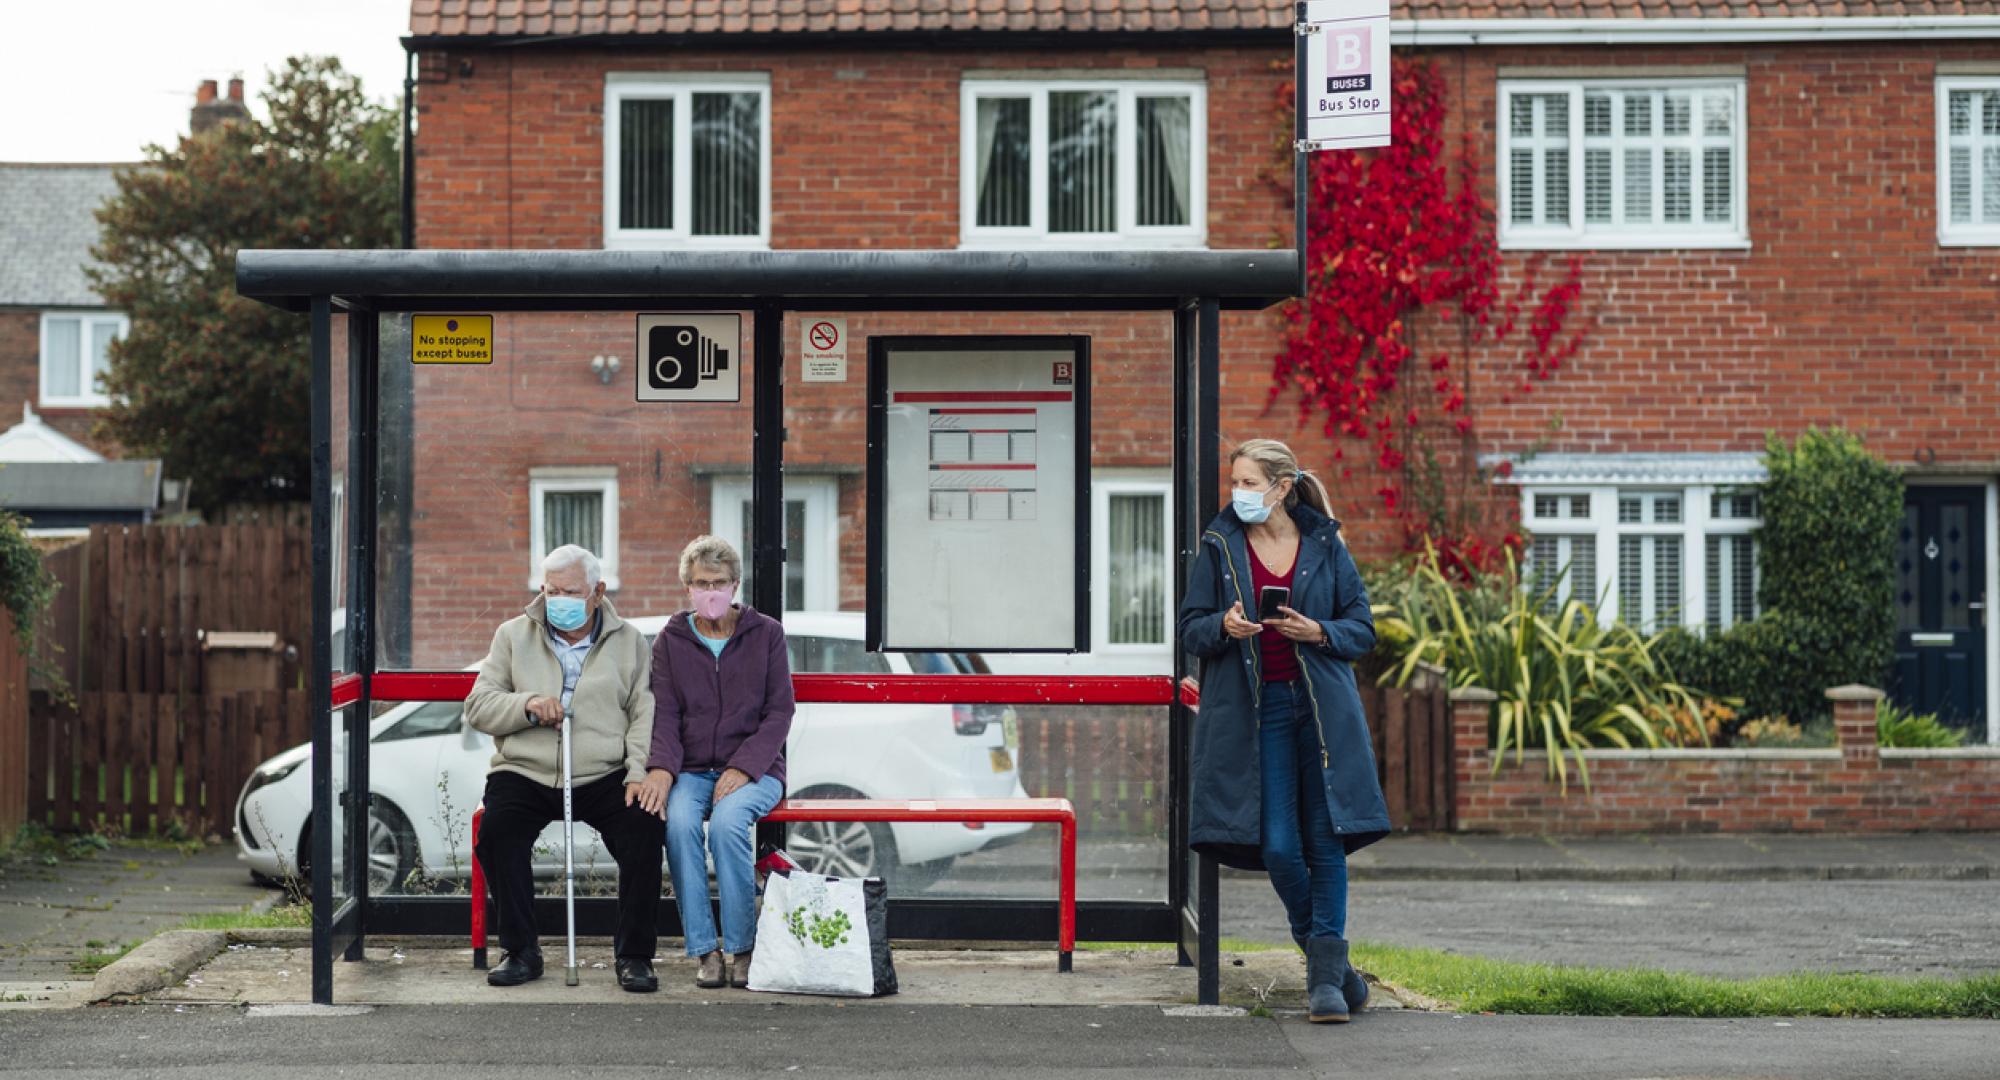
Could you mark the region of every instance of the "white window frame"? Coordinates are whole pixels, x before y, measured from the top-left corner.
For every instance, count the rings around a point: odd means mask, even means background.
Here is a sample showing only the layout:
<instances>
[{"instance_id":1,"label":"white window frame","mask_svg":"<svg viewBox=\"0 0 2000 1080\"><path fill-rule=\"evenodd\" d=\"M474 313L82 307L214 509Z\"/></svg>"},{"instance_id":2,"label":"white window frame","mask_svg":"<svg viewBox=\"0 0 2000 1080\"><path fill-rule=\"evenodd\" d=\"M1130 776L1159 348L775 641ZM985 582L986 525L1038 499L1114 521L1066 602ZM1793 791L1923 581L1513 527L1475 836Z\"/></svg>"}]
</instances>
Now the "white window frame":
<instances>
[{"instance_id":1,"label":"white window frame","mask_svg":"<svg viewBox=\"0 0 2000 1080\"><path fill-rule=\"evenodd\" d=\"M1505 250L1651 250L1748 248L1746 82L1742 77L1567 79L1563 80L1500 80L1497 98L1496 198L1499 246ZM1586 92L1600 90L1695 90L1715 88L1730 89L1734 107L1732 122L1732 222L1718 226L1700 222L1700 115L1692 116L1689 139L1694 150L1690 182L1695 196L1694 222L1686 226L1657 225L1643 228L1585 223L1585 170L1584 99ZM1569 222L1564 225L1515 225L1510 212L1512 134L1509 121L1513 97L1532 94L1560 94L1569 96ZM1622 190L1622 155L1613 154L1613 190ZM1655 183L1655 215L1664 203L1664 185Z\"/></svg>"},{"instance_id":2,"label":"white window frame","mask_svg":"<svg viewBox=\"0 0 2000 1080\"><path fill-rule=\"evenodd\" d=\"M1981 134L1975 117L1972 133L1961 141L1971 148L1971 195L1975 223L1955 226L1950 219L1950 152L1954 138L1949 133L1949 98L1952 91L1971 90L1988 92L2000 97L2000 76L1939 76L1936 81L1936 172L1938 239L1940 246L2000 246L2000 219L1978 222L1982 209L1980 184L1984 167L1982 147L1989 139L2000 140Z\"/></svg>"},{"instance_id":3,"label":"white window frame","mask_svg":"<svg viewBox=\"0 0 2000 1080\"><path fill-rule=\"evenodd\" d=\"M840 482L836 476L786 474L784 481L784 501L802 501L805 509L805 551L786 551L787 560L803 559L805 611L839 611L840 605L838 502ZM747 565L751 557L741 523L741 507L752 500L752 481L747 475L716 476L711 483L710 532L730 543Z\"/></svg>"},{"instance_id":4,"label":"white window frame","mask_svg":"<svg viewBox=\"0 0 2000 1080\"><path fill-rule=\"evenodd\" d=\"M961 83L961 202L960 207L961 249L1040 247L1095 250L1110 248L1204 248L1207 243L1207 167L1206 84L1198 80L1058 80L972 79ZM1050 92L1111 91L1118 95L1118 134L1116 188L1117 232L1053 233L1048 230L1048 104ZM1137 98L1144 97L1187 95L1190 102L1190 223L1186 226L1137 226ZM1026 227L977 227L977 101L983 97L1027 98L1030 102L1030 225Z\"/></svg>"},{"instance_id":5,"label":"white window frame","mask_svg":"<svg viewBox=\"0 0 2000 1080\"><path fill-rule=\"evenodd\" d=\"M1172 537L1172 480L1135 476L1113 476L1092 480L1092 582L1092 653L1106 655L1152 656L1170 652L1174 645L1175 612L1172 591L1175 552ZM1162 640L1157 643L1111 643L1110 638L1110 503L1113 495L1157 495L1162 501L1160 549L1162 585L1167 594L1162 598Z\"/></svg>"},{"instance_id":6,"label":"white window frame","mask_svg":"<svg viewBox=\"0 0 2000 1080\"><path fill-rule=\"evenodd\" d=\"M1711 535L1750 535L1762 526L1761 518L1719 519L1712 516L1712 496L1742 493L1751 486L1738 484L1640 484L1584 485L1553 483L1521 485L1520 502L1523 525L1531 537L1543 531L1551 535L1590 536L1596 564L1594 581L1589 584L1594 595L1604 598L1597 610L1600 622L1607 626L1621 619L1621 599L1617 586L1620 538L1624 536L1681 535L1681 609L1678 624L1700 634L1707 631L1706 540ZM1672 494L1681 496L1680 524L1620 523L1617 516L1619 495ZM1533 510L1536 496L1589 496L1591 512L1587 518L1540 519ZM1761 560L1753 548L1753 596L1761 571ZM1651 595L1652 574L1648 568L1641 595ZM1572 595L1578 583L1573 582L1562 598ZM1644 627L1643 613L1632 625Z\"/></svg>"},{"instance_id":7,"label":"white window frame","mask_svg":"<svg viewBox=\"0 0 2000 1080\"><path fill-rule=\"evenodd\" d=\"M1692 537L1687 527L1689 489L1678 487L1652 488L1619 487L1613 490L1613 508L1611 516L1615 533L1611 546L1614 565L1608 579L1615 584L1604 603L1614 616L1649 634L1673 625L1689 625L1689 569L1702 566L1699 558L1689 559L1690 542L1705 546L1705 540ZM1628 618L1623 610L1622 590L1616 588L1618 572L1622 570L1622 540L1629 538L1681 538L1680 610L1671 613L1643 610ZM1618 503L1627 498L1640 498L1642 507L1642 520L1648 516L1657 496L1676 496L1680 502L1680 521L1672 523L1626 522L1620 520ZM1638 587L1642 608L1653 608L1657 602L1657 558L1642 555L1641 578ZM1642 543L1641 550L1650 554L1648 547Z\"/></svg>"},{"instance_id":8,"label":"white window frame","mask_svg":"<svg viewBox=\"0 0 2000 1080\"><path fill-rule=\"evenodd\" d=\"M606 74L603 125L603 237L605 250L653 250L687 248L738 250L769 250L771 230L771 163L772 159L771 84L769 73L687 74L611 72ZM739 93L756 92L760 98L759 233L753 236L702 236L693 234L692 95L699 93ZM628 99L670 99L675 102L674 125L673 221L677 224L671 229L627 229L619 226L619 163L621 156L621 104Z\"/></svg>"},{"instance_id":9,"label":"white window frame","mask_svg":"<svg viewBox=\"0 0 2000 1080\"><path fill-rule=\"evenodd\" d=\"M42 313L39 327L37 396L42 408L98 408L111 405L112 399L96 387L96 375L90 368L90 341L93 325L101 323L111 323L116 325L115 338L120 340L130 332L130 318L122 313L97 311L51 310ZM79 367L80 394L64 396L55 395L49 390L51 365L49 334L50 323L57 320L75 320L80 323L78 356L74 359Z\"/></svg>"},{"instance_id":10,"label":"white window frame","mask_svg":"<svg viewBox=\"0 0 2000 1080\"><path fill-rule=\"evenodd\" d=\"M542 561L548 551L545 524L544 497L551 493L596 492L602 495L601 524L605 550L595 553L600 560L601 578L608 592L619 590L619 491L616 467L606 466L545 466L531 468L529 485L530 557L528 588L539 590L542 584Z\"/></svg>"}]
</instances>

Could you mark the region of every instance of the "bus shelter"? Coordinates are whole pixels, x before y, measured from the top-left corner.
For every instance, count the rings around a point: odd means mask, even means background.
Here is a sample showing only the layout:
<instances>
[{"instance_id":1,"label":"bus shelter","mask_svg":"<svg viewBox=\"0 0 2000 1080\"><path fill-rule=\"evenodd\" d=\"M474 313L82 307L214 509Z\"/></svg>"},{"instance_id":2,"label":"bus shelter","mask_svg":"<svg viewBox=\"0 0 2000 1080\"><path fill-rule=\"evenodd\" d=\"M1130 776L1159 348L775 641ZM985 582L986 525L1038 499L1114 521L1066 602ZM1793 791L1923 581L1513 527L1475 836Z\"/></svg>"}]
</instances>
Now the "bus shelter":
<instances>
[{"instance_id":1,"label":"bus shelter","mask_svg":"<svg viewBox=\"0 0 2000 1080\"><path fill-rule=\"evenodd\" d=\"M371 858L383 831L459 830L479 798L473 788L451 801L449 768L438 759L436 807L383 810L391 754L427 714L421 707L387 731L379 714L391 703L439 703L436 723L448 726L490 632L533 594L532 551L550 536L626 537L604 569L622 616L672 612L679 539L739 525L747 602L767 613L828 606L866 609L865 651L954 645L901 630L893 585L883 586L883 419L875 383L890 343L993 346L1056 324L1078 351L1077 563L1061 580L1074 590L1075 637L1034 646L1052 657L1046 668L1000 670L1009 642L985 642L986 659L956 671L859 657L868 674L793 669L800 710L818 704L1140 710L1161 728L1155 816L1136 841L1153 873L1127 876L1150 884L1078 900L1080 939L1178 943L1180 963L1197 965L1200 1001L1213 1003L1218 990L1216 866L1187 847L1188 762L1194 700L1180 689L1191 668L1170 630L1203 525L1219 504L1219 376L1223 312L1261 310L1295 294L1299 277L1293 251L975 252L256 251L238 255L239 294L311 318L313 606L310 698L330 705L313 720L310 823L299 856L312 867L313 1001L332 1002L336 960L359 960L368 934L464 934L475 899L460 891L371 889ZM1166 610L1148 610L1172 669L1120 675L1056 661L1097 641L1085 631L1107 583L1089 580L1091 462L1108 451L1109 425L1089 423L1113 402L1121 414L1119 444L1137 442L1172 478L1163 516ZM901 939L1016 940L1053 937L1057 905L1031 886L891 894L890 933ZM871 384L787 361L834 326L866 330ZM578 446L609 438L618 462L608 480L593 466L526 467L505 455L511 445ZM715 316L735 316L742 336L662 366L659 342ZM616 909L609 895L577 900L578 933L608 934ZM526 471L533 543L504 541ZM959 514L985 494L934 493L931 516ZM541 932L561 932L560 897L539 898ZM738 394L699 394L734 363ZM661 903L661 934L679 934L678 910ZM435 349L441 325L468 349ZM858 573L827 573L828 562L868 564ZM1083 869L1090 874L1092 832L1085 823ZM680 492L693 482L709 499L697 505Z\"/></svg>"}]
</instances>

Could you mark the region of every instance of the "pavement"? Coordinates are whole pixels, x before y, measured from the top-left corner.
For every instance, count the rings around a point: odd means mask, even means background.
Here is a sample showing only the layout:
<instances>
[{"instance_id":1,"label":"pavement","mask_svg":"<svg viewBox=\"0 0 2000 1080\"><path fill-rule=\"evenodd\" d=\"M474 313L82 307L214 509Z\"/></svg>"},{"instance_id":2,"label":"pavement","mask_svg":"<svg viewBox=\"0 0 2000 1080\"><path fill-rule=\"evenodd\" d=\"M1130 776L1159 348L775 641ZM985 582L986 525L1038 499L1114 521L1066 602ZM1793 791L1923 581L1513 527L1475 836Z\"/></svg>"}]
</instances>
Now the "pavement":
<instances>
[{"instance_id":1,"label":"pavement","mask_svg":"<svg viewBox=\"0 0 2000 1080\"><path fill-rule=\"evenodd\" d=\"M463 1076L470 1065L487 1077L742 1072L977 1078L1034 1074L1153 1077L1236 1075L1250 1070L1389 1077L1996 1077L2000 1023L1979 1021L1687 1020L1474 1016L1428 1010L1436 1003L1377 983L1370 1008L1345 1027L1303 1022L1303 963L1292 949L1225 953L1222 1010L1193 1008L1193 973L1159 950L1079 952L1074 974L1056 974L1051 948L981 951L898 949L904 993L878 1001L785 997L692 988L686 963L664 942L660 994L632 996L616 990L607 941L583 941L581 986L564 987L558 943L544 942L554 965L541 982L505 991L488 988L458 941L373 937L363 961L336 965L336 1007L310 1006L307 938L299 931L247 931L229 935L169 934L121 964L156 970L115 1009L58 1008L95 997L89 985L0 1006L0 1077L182 1077ZM1394 838L1358 854L1349 900L1353 937L1520 959L1615 966L1635 964L1732 975L1801 970L1961 973L2000 970L1999 836L1643 838L1591 840L1459 836ZM251 885L227 847L189 855L143 848L0 878L0 943L44 968L77 947L63 932L70 925L122 940L186 917L188 907L236 908L277 894ZM1022 845L974 858L924 895L1040 895L1051 880L1047 853ZM1224 935L1278 943L1287 937L1275 897L1261 877L1226 875L1221 884ZM1157 843L1085 851L1086 878L1143 896L1164 877Z\"/></svg>"},{"instance_id":2,"label":"pavement","mask_svg":"<svg viewBox=\"0 0 2000 1080\"><path fill-rule=\"evenodd\" d=\"M669 1074L986 1079L1084 1076L1138 1080L1277 1074L1398 1080L1460 1076L1489 1080L1653 1077L1992 1080L2000 1024L1981 1022L1824 1020L1728 1021L1473 1016L1409 1011L1365 1013L1349 1025L1310 1025L1292 1016L1191 1016L1150 1005L1068 1008L913 1005L896 999L838 1007L800 1006L768 999L704 1005L632 996L629 1004L591 1008L528 1004L207 1008L185 1005L0 1013L0 1077L261 1080L276 1075L302 1080L361 1075L386 1080L535 1080L574 1076L636 1080Z\"/></svg>"},{"instance_id":3,"label":"pavement","mask_svg":"<svg viewBox=\"0 0 2000 1080\"><path fill-rule=\"evenodd\" d=\"M90 982L90 969L106 958L199 915L241 912L283 898L280 892L251 882L232 845L210 845L190 853L164 844L125 842L78 857L56 856L51 864L37 855L17 852L0 860L0 1001L32 990L38 993Z\"/></svg>"}]
</instances>

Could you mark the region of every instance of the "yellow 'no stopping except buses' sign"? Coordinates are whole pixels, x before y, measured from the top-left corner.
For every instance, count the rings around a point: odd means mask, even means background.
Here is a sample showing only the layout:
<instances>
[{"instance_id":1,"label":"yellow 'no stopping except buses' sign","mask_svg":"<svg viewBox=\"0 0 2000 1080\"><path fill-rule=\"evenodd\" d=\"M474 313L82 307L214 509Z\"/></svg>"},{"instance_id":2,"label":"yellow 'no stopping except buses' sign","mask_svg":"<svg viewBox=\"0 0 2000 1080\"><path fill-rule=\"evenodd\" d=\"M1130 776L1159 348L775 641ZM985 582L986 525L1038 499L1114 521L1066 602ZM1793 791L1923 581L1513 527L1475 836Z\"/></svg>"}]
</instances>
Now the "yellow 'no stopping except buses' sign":
<instances>
[{"instance_id":1,"label":"yellow 'no stopping except buses' sign","mask_svg":"<svg viewBox=\"0 0 2000 1080\"><path fill-rule=\"evenodd\" d=\"M493 320L491 315L415 315L412 319L412 362L418 364L489 364L493 362Z\"/></svg>"}]
</instances>

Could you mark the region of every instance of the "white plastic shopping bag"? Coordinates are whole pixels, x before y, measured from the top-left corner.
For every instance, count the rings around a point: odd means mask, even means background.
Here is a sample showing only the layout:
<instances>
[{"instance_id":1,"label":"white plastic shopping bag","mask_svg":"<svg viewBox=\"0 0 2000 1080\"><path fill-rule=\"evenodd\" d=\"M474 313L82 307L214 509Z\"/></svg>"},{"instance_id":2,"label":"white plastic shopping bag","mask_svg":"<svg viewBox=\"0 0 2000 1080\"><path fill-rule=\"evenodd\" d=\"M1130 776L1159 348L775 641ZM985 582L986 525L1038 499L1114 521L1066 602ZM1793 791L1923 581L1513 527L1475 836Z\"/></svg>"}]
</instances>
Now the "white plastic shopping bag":
<instances>
[{"instance_id":1,"label":"white plastic shopping bag","mask_svg":"<svg viewBox=\"0 0 2000 1080\"><path fill-rule=\"evenodd\" d=\"M897 987L886 930L887 889L881 879L840 879L795 870L772 872L767 879L760 907L756 938L748 986L753 991L801 993L867 997L896 993Z\"/></svg>"}]
</instances>

